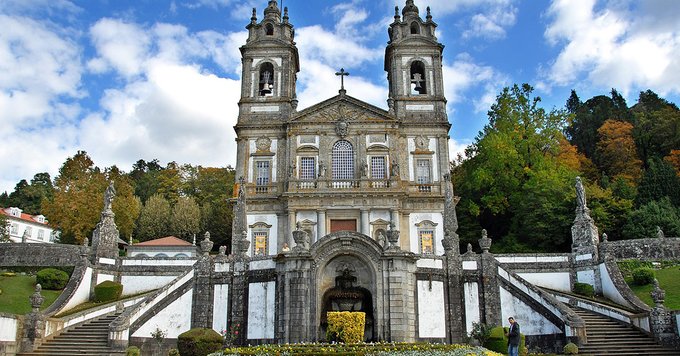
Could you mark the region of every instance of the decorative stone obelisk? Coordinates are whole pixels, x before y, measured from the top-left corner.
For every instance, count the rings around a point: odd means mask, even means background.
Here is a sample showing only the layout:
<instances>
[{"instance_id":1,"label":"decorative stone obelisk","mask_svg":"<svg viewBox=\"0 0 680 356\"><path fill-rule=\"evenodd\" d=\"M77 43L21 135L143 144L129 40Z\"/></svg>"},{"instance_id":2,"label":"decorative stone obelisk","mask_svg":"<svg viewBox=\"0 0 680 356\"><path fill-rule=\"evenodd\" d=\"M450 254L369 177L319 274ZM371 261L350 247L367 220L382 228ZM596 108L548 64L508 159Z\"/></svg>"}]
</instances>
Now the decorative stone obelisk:
<instances>
[{"instance_id":1,"label":"decorative stone obelisk","mask_svg":"<svg viewBox=\"0 0 680 356\"><path fill-rule=\"evenodd\" d=\"M119 232L114 220L115 215L112 210L112 204L116 193L113 181L111 181L104 194L104 206L100 220L95 229L92 236L92 250L94 255L93 264L100 258L117 258L119 254L118 246Z\"/></svg>"},{"instance_id":2,"label":"decorative stone obelisk","mask_svg":"<svg viewBox=\"0 0 680 356\"><path fill-rule=\"evenodd\" d=\"M237 199L233 209L234 214L232 226L231 254L236 255L240 254L241 246L240 248L241 242L240 240L242 232L247 231L246 206L245 179L241 176L239 179Z\"/></svg>"}]
</instances>

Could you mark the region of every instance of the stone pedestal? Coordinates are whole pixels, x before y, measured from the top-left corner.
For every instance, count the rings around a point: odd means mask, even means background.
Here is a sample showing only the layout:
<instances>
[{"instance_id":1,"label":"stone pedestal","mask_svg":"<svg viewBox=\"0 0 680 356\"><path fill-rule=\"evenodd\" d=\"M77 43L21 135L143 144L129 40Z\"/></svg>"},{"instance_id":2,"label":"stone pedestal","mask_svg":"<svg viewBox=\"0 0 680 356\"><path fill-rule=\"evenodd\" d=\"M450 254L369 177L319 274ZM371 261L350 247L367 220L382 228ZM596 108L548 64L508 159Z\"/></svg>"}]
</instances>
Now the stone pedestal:
<instances>
[{"instance_id":1,"label":"stone pedestal","mask_svg":"<svg viewBox=\"0 0 680 356\"><path fill-rule=\"evenodd\" d=\"M306 250L289 254L284 258L277 261L277 272L280 288L277 294L277 333L276 338L286 343L293 343L308 342L316 339L316 325L312 325L313 316L316 311L316 304L312 297L312 281L314 277L312 273L313 258Z\"/></svg>"},{"instance_id":2,"label":"stone pedestal","mask_svg":"<svg viewBox=\"0 0 680 356\"><path fill-rule=\"evenodd\" d=\"M414 342L417 334L416 330L417 310L415 297L416 293L416 279L415 275L416 269L416 259L414 255L410 253L396 250L390 251L385 252L382 262L383 266L384 296L384 305L389 314L385 316L386 326L383 332L386 341Z\"/></svg>"}]
</instances>

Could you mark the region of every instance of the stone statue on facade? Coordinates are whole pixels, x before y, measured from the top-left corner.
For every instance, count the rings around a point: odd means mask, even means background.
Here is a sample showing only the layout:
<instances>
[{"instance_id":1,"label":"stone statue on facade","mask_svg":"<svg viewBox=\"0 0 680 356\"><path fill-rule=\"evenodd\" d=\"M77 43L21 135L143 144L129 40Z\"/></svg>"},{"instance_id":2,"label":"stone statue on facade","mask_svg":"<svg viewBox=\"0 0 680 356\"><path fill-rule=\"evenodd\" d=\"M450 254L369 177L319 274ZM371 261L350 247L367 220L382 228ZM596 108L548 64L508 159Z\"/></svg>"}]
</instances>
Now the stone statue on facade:
<instances>
[{"instance_id":1,"label":"stone statue on facade","mask_svg":"<svg viewBox=\"0 0 680 356\"><path fill-rule=\"evenodd\" d=\"M391 163L391 176L396 177L400 176L400 168L398 163L396 159L393 159Z\"/></svg>"},{"instance_id":2,"label":"stone statue on facade","mask_svg":"<svg viewBox=\"0 0 680 356\"><path fill-rule=\"evenodd\" d=\"M326 176L326 169L327 169L325 164L321 159L319 162L319 175L318 173L319 178L324 179Z\"/></svg>"},{"instance_id":3,"label":"stone statue on facade","mask_svg":"<svg viewBox=\"0 0 680 356\"><path fill-rule=\"evenodd\" d=\"M365 160L362 160L360 166L360 175L361 177L365 177L367 176L367 172L368 168L367 164Z\"/></svg>"},{"instance_id":4,"label":"stone statue on facade","mask_svg":"<svg viewBox=\"0 0 680 356\"><path fill-rule=\"evenodd\" d=\"M575 185L577 198L577 211L584 211L587 209L586 198L585 190L580 177L577 176Z\"/></svg>"},{"instance_id":5,"label":"stone statue on facade","mask_svg":"<svg viewBox=\"0 0 680 356\"><path fill-rule=\"evenodd\" d=\"M380 231L378 232L377 241L378 243L384 250L386 246L386 238L382 231Z\"/></svg>"},{"instance_id":6,"label":"stone statue on facade","mask_svg":"<svg viewBox=\"0 0 680 356\"><path fill-rule=\"evenodd\" d=\"M114 187L114 183L115 182L111 181L105 192L104 199L104 211L108 211L112 209L112 205L113 199L116 195L116 191Z\"/></svg>"},{"instance_id":7,"label":"stone statue on facade","mask_svg":"<svg viewBox=\"0 0 680 356\"><path fill-rule=\"evenodd\" d=\"M660 226L656 226L656 237L659 238L665 238L665 235L663 231Z\"/></svg>"}]
</instances>

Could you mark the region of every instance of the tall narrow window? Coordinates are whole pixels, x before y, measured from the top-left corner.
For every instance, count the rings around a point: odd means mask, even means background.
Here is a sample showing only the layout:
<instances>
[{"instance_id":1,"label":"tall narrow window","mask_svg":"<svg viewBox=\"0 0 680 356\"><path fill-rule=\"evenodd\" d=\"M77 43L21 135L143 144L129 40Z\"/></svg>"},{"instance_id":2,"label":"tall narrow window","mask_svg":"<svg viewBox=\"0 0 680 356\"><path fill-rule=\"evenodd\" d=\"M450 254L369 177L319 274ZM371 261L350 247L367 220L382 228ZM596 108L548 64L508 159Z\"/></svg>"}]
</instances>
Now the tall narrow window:
<instances>
[{"instance_id":1,"label":"tall narrow window","mask_svg":"<svg viewBox=\"0 0 680 356\"><path fill-rule=\"evenodd\" d=\"M354 178L353 152L353 148L350 142L344 140L340 140L333 145L332 154L332 176L333 180L350 180Z\"/></svg>"},{"instance_id":2,"label":"tall narrow window","mask_svg":"<svg viewBox=\"0 0 680 356\"><path fill-rule=\"evenodd\" d=\"M300 180L314 180L316 177L316 170L315 157L300 157Z\"/></svg>"},{"instance_id":3,"label":"tall narrow window","mask_svg":"<svg viewBox=\"0 0 680 356\"><path fill-rule=\"evenodd\" d=\"M14 235L18 234L18 225L15 223L13 223L11 224L10 233Z\"/></svg>"},{"instance_id":4,"label":"tall narrow window","mask_svg":"<svg viewBox=\"0 0 680 356\"><path fill-rule=\"evenodd\" d=\"M266 193L270 182L270 161L255 161L255 174L256 192Z\"/></svg>"},{"instance_id":5,"label":"tall narrow window","mask_svg":"<svg viewBox=\"0 0 680 356\"><path fill-rule=\"evenodd\" d=\"M260 78L259 89L260 96L269 96L273 94L274 82L274 69L272 64L268 62L261 64L259 74Z\"/></svg>"},{"instance_id":6,"label":"tall narrow window","mask_svg":"<svg viewBox=\"0 0 680 356\"><path fill-rule=\"evenodd\" d=\"M431 184L431 174L430 159L416 159L416 184Z\"/></svg>"},{"instance_id":7,"label":"tall narrow window","mask_svg":"<svg viewBox=\"0 0 680 356\"><path fill-rule=\"evenodd\" d=\"M411 65L410 71L411 79L411 87L412 89L411 94L421 95L427 93L426 86L425 66L422 62L418 61L414 61Z\"/></svg>"},{"instance_id":8,"label":"tall narrow window","mask_svg":"<svg viewBox=\"0 0 680 356\"><path fill-rule=\"evenodd\" d=\"M375 180L381 180L386 178L386 168L385 157L371 157L371 178Z\"/></svg>"},{"instance_id":9,"label":"tall narrow window","mask_svg":"<svg viewBox=\"0 0 680 356\"><path fill-rule=\"evenodd\" d=\"M40 229L39 228L37 236L39 240L44 240L44 230Z\"/></svg>"}]
</instances>

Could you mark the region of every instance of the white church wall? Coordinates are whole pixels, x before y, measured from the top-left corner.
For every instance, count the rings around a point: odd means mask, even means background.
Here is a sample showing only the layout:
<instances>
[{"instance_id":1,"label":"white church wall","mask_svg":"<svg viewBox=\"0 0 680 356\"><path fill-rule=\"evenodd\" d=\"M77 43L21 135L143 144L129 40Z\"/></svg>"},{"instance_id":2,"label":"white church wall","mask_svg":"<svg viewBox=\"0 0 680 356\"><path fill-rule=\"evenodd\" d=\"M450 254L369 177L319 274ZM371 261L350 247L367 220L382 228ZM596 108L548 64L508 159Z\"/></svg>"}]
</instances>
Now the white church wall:
<instances>
[{"instance_id":1,"label":"white church wall","mask_svg":"<svg viewBox=\"0 0 680 356\"><path fill-rule=\"evenodd\" d=\"M443 254L444 251L441 242L444 234L443 225L443 217L441 213L435 212L429 213L413 213L409 214L409 220L410 252L420 254L420 244L418 236L418 227L415 225L425 220L431 221L437 224L435 227L435 238L433 242L434 254L439 255Z\"/></svg>"},{"instance_id":2,"label":"white church wall","mask_svg":"<svg viewBox=\"0 0 680 356\"><path fill-rule=\"evenodd\" d=\"M601 279L601 283L604 296L619 304L630 307L633 307L621 294L616 287L610 276L605 264L600 264L599 266Z\"/></svg>"},{"instance_id":3,"label":"white church wall","mask_svg":"<svg viewBox=\"0 0 680 356\"><path fill-rule=\"evenodd\" d=\"M507 319L512 316L520 325L522 333L526 335L561 334L561 329L551 322L540 313L536 311L504 288L500 287L501 311L503 326L508 326Z\"/></svg>"},{"instance_id":4,"label":"white church wall","mask_svg":"<svg viewBox=\"0 0 680 356\"><path fill-rule=\"evenodd\" d=\"M438 182L440 179L439 174L440 174L438 165L439 159L438 157L440 153L438 151L437 139L432 137L426 137L428 140L428 150L435 153L427 157L431 157L431 161L432 177L431 175L432 182ZM408 159L408 165L409 181L415 181L415 158L413 154L409 154ZM415 137L408 137L407 142L408 152L412 152L416 150Z\"/></svg>"},{"instance_id":5,"label":"white church wall","mask_svg":"<svg viewBox=\"0 0 680 356\"><path fill-rule=\"evenodd\" d=\"M568 292L571 291L570 276L569 272L547 272L545 273L517 273L518 275L532 284L542 287L548 288L560 291Z\"/></svg>"},{"instance_id":6,"label":"white church wall","mask_svg":"<svg viewBox=\"0 0 680 356\"><path fill-rule=\"evenodd\" d=\"M123 295L130 295L153 290L160 288L168 284L178 277L172 275L168 276L156 275L123 275L121 278L121 283L123 286Z\"/></svg>"},{"instance_id":7,"label":"white church wall","mask_svg":"<svg viewBox=\"0 0 680 356\"><path fill-rule=\"evenodd\" d=\"M272 226L269 230L269 237L268 246L269 255L277 255L278 237L278 219L276 214L248 214L246 218L248 226L252 225L258 222L263 222L267 224ZM247 255L252 257L252 251L254 244L252 237L252 233L250 227L248 227L247 236L248 234L248 239L251 243L250 248Z\"/></svg>"},{"instance_id":8,"label":"white church wall","mask_svg":"<svg viewBox=\"0 0 680 356\"><path fill-rule=\"evenodd\" d=\"M99 284L105 281L113 281L114 279L114 275L101 273L98 273L96 277L96 284Z\"/></svg>"},{"instance_id":9,"label":"white church wall","mask_svg":"<svg viewBox=\"0 0 680 356\"><path fill-rule=\"evenodd\" d=\"M275 282L271 282L255 283L250 283L249 287L248 306L248 320L247 339L274 339L275 298Z\"/></svg>"},{"instance_id":10,"label":"white church wall","mask_svg":"<svg viewBox=\"0 0 680 356\"><path fill-rule=\"evenodd\" d=\"M191 329L191 308L186 306L192 306L192 301L193 289L190 289L163 309L158 312L133 333L132 337L138 337L149 338L152 332L154 332L157 328L167 333L166 338L177 338L181 333Z\"/></svg>"},{"instance_id":11,"label":"white church wall","mask_svg":"<svg viewBox=\"0 0 680 356\"><path fill-rule=\"evenodd\" d=\"M371 210L369 214L369 218L370 222L373 222L380 219L387 221L391 221L391 214L389 210L381 210L375 209L377 210Z\"/></svg>"},{"instance_id":12,"label":"white church wall","mask_svg":"<svg viewBox=\"0 0 680 356\"><path fill-rule=\"evenodd\" d=\"M85 272L84 275L72 297L64 307L56 313L63 311L68 310L78 305L89 301L90 293L90 289L92 281L92 276L93 270L88 267Z\"/></svg>"},{"instance_id":13,"label":"white church wall","mask_svg":"<svg viewBox=\"0 0 680 356\"><path fill-rule=\"evenodd\" d=\"M229 284L216 284L214 287L213 310L213 323L212 327L216 332L221 332L228 329L227 319L228 317L228 311Z\"/></svg>"},{"instance_id":14,"label":"white church wall","mask_svg":"<svg viewBox=\"0 0 680 356\"><path fill-rule=\"evenodd\" d=\"M464 295L465 313L465 317L466 331L469 335L473 328L473 323L478 323L480 320L480 310L478 290L478 282L465 282L464 285Z\"/></svg>"},{"instance_id":15,"label":"white church wall","mask_svg":"<svg viewBox=\"0 0 680 356\"><path fill-rule=\"evenodd\" d=\"M418 330L420 338L442 338L446 337L446 331L444 293L444 283L440 281L417 281L418 303Z\"/></svg>"},{"instance_id":16,"label":"white church wall","mask_svg":"<svg viewBox=\"0 0 680 356\"><path fill-rule=\"evenodd\" d=\"M585 270L581 271L577 271L576 275L577 277L577 282L591 284L589 285L595 286L595 275L593 270Z\"/></svg>"}]
</instances>

